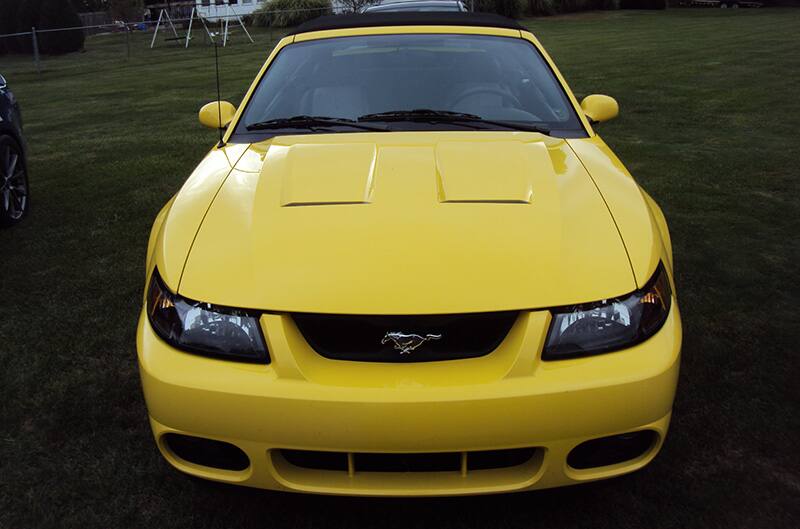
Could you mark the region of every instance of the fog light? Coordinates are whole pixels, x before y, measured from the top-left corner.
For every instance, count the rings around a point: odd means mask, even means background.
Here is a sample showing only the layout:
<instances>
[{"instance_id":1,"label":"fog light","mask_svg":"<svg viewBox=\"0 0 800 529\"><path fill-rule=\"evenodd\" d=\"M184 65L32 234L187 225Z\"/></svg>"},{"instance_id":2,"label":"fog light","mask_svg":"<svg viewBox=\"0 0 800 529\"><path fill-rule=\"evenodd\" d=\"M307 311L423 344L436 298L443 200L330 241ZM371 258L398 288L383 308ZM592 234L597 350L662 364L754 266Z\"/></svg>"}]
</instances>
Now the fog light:
<instances>
[{"instance_id":1,"label":"fog light","mask_svg":"<svg viewBox=\"0 0 800 529\"><path fill-rule=\"evenodd\" d=\"M657 439L657 432L650 430L643 430L595 439L581 443L570 452L567 459L568 465L575 469L586 469L611 465L635 459L646 453L655 443Z\"/></svg>"},{"instance_id":2,"label":"fog light","mask_svg":"<svg viewBox=\"0 0 800 529\"><path fill-rule=\"evenodd\" d=\"M188 462L203 466L226 470L238 471L247 469L250 465L249 458L241 449L230 443L220 441L174 433L166 433L163 438L165 443L176 456Z\"/></svg>"}]
</instances>

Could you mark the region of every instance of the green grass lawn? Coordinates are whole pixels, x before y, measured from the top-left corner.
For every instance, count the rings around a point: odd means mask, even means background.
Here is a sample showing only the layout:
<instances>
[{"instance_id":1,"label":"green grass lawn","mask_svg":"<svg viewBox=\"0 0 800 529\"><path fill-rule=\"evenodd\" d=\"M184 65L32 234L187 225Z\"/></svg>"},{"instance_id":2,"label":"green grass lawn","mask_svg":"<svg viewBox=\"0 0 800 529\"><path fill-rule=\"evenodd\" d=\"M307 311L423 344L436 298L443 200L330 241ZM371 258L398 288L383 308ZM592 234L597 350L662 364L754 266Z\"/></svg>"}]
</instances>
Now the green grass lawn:
<instances>
[{"instance_id":1,"label":"green grass lawn","mask_svg":"<svg viewBox=\"0 0 800 529\"><path fill-rule=\"evenodd\" d=\"M123 35L96 36L88 40L86 53L44 60L41 76L28 58L0 57L0 67L23 105L30 150L32 212L24 223L0 235L0 528L77 527L381 527L623 528L658 527L780 528L800 525L799 395L800 375L799 246L800 10L674 10L666 12L608 12L525 21L544 43L579 96L597 92L616 96L622 108L620 119L599 128L604 137L663 208L671 227L685 330L682 370L670 435L660 456L646 470L615 480L557 490L493 497L412 500L335 498L276 493L226 486L185 477L163 462L151 438L136 365L135 330L142 288L146 240L151 220L215 141L215 134L198 126L196 110L214 97L213 50L197 42L188 51L166 44L149 51L146 35L134 36L129 60ZM238 42L222 51L223 96L237 102L271 48L268 33L260 32L255 46Z\"/></svg>"}]
</instances>

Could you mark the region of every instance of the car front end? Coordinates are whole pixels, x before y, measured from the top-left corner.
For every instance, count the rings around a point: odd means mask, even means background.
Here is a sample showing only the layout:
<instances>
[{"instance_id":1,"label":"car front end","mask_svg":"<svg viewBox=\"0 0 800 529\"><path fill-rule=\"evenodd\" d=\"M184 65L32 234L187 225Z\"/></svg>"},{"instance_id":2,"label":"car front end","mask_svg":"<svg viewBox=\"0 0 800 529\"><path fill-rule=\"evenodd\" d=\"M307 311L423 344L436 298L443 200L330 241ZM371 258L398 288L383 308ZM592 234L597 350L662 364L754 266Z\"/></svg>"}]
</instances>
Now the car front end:
<instances>
[{"instance_id":1,"label":"car front end","mask_svg":"<svg viewBox=\"0 0 800 529\"><path fill-rule=\"evenodd\" d=\"M491 25L396 25L321 29L289 36L277 46L231 122L225 136L158 215L148 245L146 285L137 336L139 366L153 434L164 459L183 472L208 479L268 489L329 494L404 496L482 494L563 486L626 474L647 465L658 453L667 434L679 369L681 326L672 271L671 245L663 216L592 129L555 67L529 32ZM476 64L497 46L511 46L506 57L535 50L543 68L564 90L542 98L555 108L548 126L517 122L522 111L500 103L491 120L476 122L473 114L365 114L363 103L341 89L347 65L369 65L372 44L383 65L392 61L386 50L399 50L425 62L430 50L443 50L449 60ZM276 105L265 98L288 93L264 76L270 69L297 81L300 73L282 69L300 67L297 57L325 57L341 63L328 74L311 67L315 80L331 74L331 84L291 103L337 109L343 118L270 119L261 110ZM502 90L482 84L454 87L450 109L492 107ZM533 76L523 72L517 86L524 91ZM371 37L395 39L391 46Z\"/></svg>"},{"instance_id":2,"label":"car front end","mask_svg":"<svg viewBox=\"0 0 800 529\"><path fill-rule=\"evenodd\" d=\"M678 311L674 309L661 331L647 342L613 354L550 363L542 360L536 346L547 332L548 311L521 311L505 341L488 357L431 364L357 365L315 356L289 314L263 315L260 320L271 345L272 363L265 367L190 356L164 344L142 317L139 332L141 371L153 431L162 454L176 468L199 477L270 489L322 493L376 495L448 495L514 491L560 486L615 476L643 467L656 455L667 432L678 369L680 335ZM179 435L201 440L194 447ZM229 446L215 446L205 440L223 441Z\"/></svg>"}]
</instances>

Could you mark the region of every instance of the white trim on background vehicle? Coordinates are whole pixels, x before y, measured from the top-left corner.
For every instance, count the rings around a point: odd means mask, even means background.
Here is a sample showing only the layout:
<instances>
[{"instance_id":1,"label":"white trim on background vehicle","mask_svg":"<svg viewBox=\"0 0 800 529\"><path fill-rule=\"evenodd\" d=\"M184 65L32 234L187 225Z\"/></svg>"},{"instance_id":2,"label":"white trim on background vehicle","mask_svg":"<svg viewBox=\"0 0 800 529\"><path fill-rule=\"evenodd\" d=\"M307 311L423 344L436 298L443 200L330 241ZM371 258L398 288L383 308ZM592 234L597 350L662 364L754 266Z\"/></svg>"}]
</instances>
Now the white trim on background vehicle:
<instances>
[{"instance_id":1,"label":"white trim on background vehicle","mask_svg":"<svg viewBox=\"0 0 800 529\"><path fill-rule=\"evenodd\" d=\"M267 1L265 0L220 0L218 3L217 0L196 0L196 9L198 14L209 21L216 21L224 17L229 14L228 7L235 9L236 14L240 16L249 15L253 13Z\"/></svg>"}]
</instances>

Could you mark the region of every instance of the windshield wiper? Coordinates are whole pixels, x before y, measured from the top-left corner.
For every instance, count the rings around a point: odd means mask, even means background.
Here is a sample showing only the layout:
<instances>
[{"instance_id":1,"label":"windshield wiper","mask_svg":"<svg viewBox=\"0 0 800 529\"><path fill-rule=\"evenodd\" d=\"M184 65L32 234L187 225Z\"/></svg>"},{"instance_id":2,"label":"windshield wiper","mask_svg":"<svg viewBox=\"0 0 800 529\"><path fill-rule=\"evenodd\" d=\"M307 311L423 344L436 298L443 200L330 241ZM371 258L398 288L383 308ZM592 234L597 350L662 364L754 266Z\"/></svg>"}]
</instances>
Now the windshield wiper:
<instances>
[{"instance_id":1,"label":"windshield wiper","mask_svg":"<svg viewBox=\"0 0 800 529\"><path fill-rule=\"evenodd\" d=\"M303 128L314 129L319 127L344 126L365 130L385 132L389 129L375 125L366 125L347 118L338 118L322 116L318 116L298 115L287 118L278 118L254 123L246 126L247 131L289 128Z\"/></svg>"},{"instance_id":2,"label":"windshield wiper","mask_svg":"<svg viewBox=\"0 0 800 529\"><path fill-rule=\"evenodd\" d=\"M479 125L498 126L515 130L535 132L547 134L551 131L548 127L536 124L511 121L486 119L474 114L455 112L443 110L421 109L414 109L368 114L359 117L358 122L377 122L404 121L438 123L452 123L469 126L473 128L486 128Z\"/></svg>"},{"instance_id":3,"label":"windshield wiper","mask_svg":"<svg viewBox=\"0 0 800 529\"><path fill-rule=\"evenodd\" d=\"M453 118L476 119L481 119L479 115L450 111L421 108L412 110L399 110L377 113L363 115L358 118L358 121L394 121L407 120L411 121L418 120L425 120L433 118Z\"/></svg>"}]
</instances>

